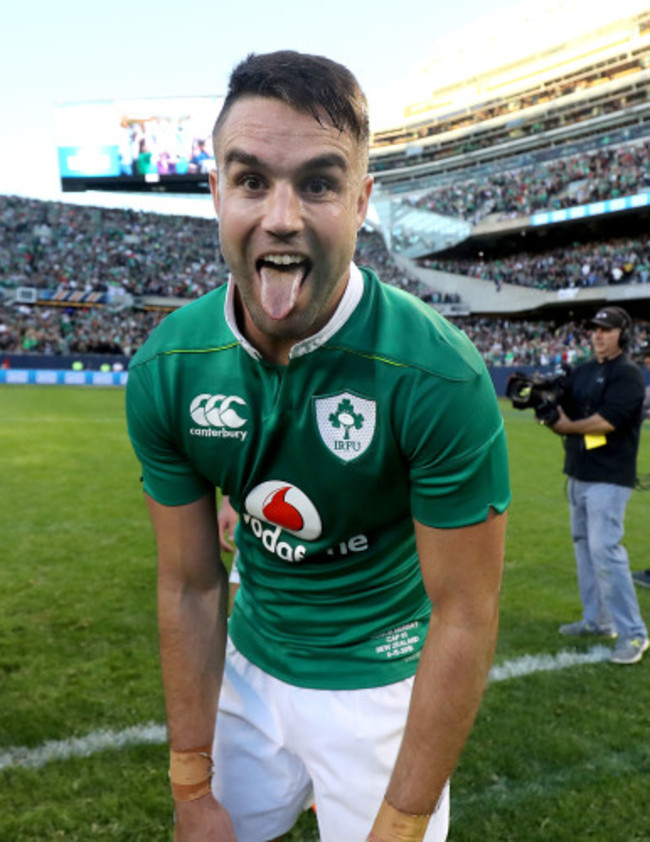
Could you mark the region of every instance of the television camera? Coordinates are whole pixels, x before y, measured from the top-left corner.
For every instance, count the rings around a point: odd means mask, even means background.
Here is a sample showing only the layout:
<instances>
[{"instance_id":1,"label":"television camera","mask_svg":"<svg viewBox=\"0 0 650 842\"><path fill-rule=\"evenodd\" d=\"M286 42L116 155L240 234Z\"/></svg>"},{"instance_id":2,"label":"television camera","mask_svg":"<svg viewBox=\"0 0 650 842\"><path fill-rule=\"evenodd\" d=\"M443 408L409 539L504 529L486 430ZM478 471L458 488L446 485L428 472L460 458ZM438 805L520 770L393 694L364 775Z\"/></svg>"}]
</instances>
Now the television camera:
<instances>
[{"instance_id":1,"label":"television camera","mask_svg":"<svg viewBox=\"0 0 650 842\"><path fill-rule=\"evenodd\" d=\"M537 419L544 424L551 426L556 423L559 417L558 406L565 392L568 378L571 369L567 364L563 364L560 368L550 374L544 374L537 372L530 375L520 371L514 373L508 378L505 397L509 398L514 408L521 410L532 408Z\"/></svg>"}]
</instances>

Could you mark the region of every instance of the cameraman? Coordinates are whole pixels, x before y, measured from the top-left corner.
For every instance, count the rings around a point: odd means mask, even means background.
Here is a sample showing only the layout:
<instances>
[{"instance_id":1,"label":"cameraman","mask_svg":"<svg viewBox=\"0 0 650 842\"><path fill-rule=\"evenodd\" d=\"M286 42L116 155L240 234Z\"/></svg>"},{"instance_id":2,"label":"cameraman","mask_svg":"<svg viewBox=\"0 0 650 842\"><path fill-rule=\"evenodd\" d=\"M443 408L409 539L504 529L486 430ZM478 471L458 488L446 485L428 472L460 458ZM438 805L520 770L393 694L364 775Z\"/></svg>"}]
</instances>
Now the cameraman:
<instances>
[{"instance_id":1,"label":"cameraman","mask_svg":"<svg viewBox=\"0 0 650 842\"><path fill-rule=\"evenodd\" d=\"M593 329L591 339L596 358L575 368L570 375L560 403L558 421L546 423L554 433L565 437L565 456L564 471L567 475L571 530L577 567L578 584L583 608L583 619L559 627L560 634L572 636L604 635L618 638L609 660L618 664L632 664L640 661L649 644L647 629L641 616L630 572L627 552L621 543L626 506L636 481L636 468L645 388L642 373L624 352L629 340L631 318L621 307L607 306L599 310L591 321Z\"/></svg>"}]
</instances>

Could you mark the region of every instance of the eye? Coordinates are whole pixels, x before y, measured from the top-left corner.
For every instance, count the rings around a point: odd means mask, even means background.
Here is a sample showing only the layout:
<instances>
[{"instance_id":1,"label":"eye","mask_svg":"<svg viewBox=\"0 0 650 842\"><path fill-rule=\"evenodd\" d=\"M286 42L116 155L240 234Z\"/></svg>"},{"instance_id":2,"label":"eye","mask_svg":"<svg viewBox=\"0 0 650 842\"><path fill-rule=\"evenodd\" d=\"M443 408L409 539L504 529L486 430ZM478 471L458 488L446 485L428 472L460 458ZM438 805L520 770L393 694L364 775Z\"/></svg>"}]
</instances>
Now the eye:
<instances>
[{"instance_id":1,"label":"eye","mask_svg":"<svg viewBox=\"0 0 650 842\"><path fill-rule=\"evenodd\" d=\"M329 179L321 176L309 178L305 184L305 192L313 196L323 196L334 188Z\"/></svg>"},{"instance_id":2,"label":"eye","mask_svg":"<svg viewBox=\"0 0 650 842\"><path fill-rule=\"evenodd\" d=\"M264 188L265 184L264 180L259 175L248 173L239 178L238 182L242 187L251 192L258 192Z\"/></svg>"}]
</instances>

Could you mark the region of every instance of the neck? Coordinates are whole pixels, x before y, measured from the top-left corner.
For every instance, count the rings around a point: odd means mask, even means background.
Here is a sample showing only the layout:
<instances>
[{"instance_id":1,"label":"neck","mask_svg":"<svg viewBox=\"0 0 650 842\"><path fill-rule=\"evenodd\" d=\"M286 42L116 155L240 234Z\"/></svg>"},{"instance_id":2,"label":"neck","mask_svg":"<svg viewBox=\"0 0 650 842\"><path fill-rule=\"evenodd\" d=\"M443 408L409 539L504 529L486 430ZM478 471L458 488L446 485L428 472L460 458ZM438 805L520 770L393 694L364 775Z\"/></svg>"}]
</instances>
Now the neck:
<instances>
[{"instance_id":1,"label":"neck","mask_svg":"<svg viewBox=\"0 0 650 842\"><path fill-rule=\"evenodd\" d=\"M234 301L235 316L239 329L246 338L268 362L278 365L288 365L290 352L296 341L291 339L286 339L270 336L259 331L241 301L238 290L236 290Z\"/></svg>"},{"instance_id":2,"label":"neck","mask_svg":"<svg viewBox=\"0 0 650 842\"><path fill-rule=\"evenodd\" d=\"M618 348L618 349L610 353L606 353L598 355L598 362L602 363L613 360L620 356L623 352L622 348Z\"/></svg>"}]
</instances>

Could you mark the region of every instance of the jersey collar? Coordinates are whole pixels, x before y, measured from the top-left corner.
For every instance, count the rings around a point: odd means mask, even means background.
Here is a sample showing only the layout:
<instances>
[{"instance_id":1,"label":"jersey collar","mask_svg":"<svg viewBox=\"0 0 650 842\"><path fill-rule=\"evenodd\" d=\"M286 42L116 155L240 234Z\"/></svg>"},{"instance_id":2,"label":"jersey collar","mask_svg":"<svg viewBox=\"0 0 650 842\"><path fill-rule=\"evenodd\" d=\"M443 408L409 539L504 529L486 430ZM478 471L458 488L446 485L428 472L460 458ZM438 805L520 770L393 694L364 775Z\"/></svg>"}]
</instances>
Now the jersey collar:
<instances>
[{"instance_id":1,"label":"jersey collar","mask_svg":"<svg viewBox=\"0 0 650 842\"><path fill-rule=\"evenodd\" d=\"M355 263L350 263L350 274L345 291L336 309L328 323L317 333L295 344L290 351L289 358L294 359L313 351L329 340L348 320L356 308L362 296L364 283L361 272ZM244 337L237 325L235 315L234 301L235 283L230 276L228 283L224 308L225 318L228 326L246 352L255 359L261 360L263 355Z\"/></svg>"}]
</instances>

